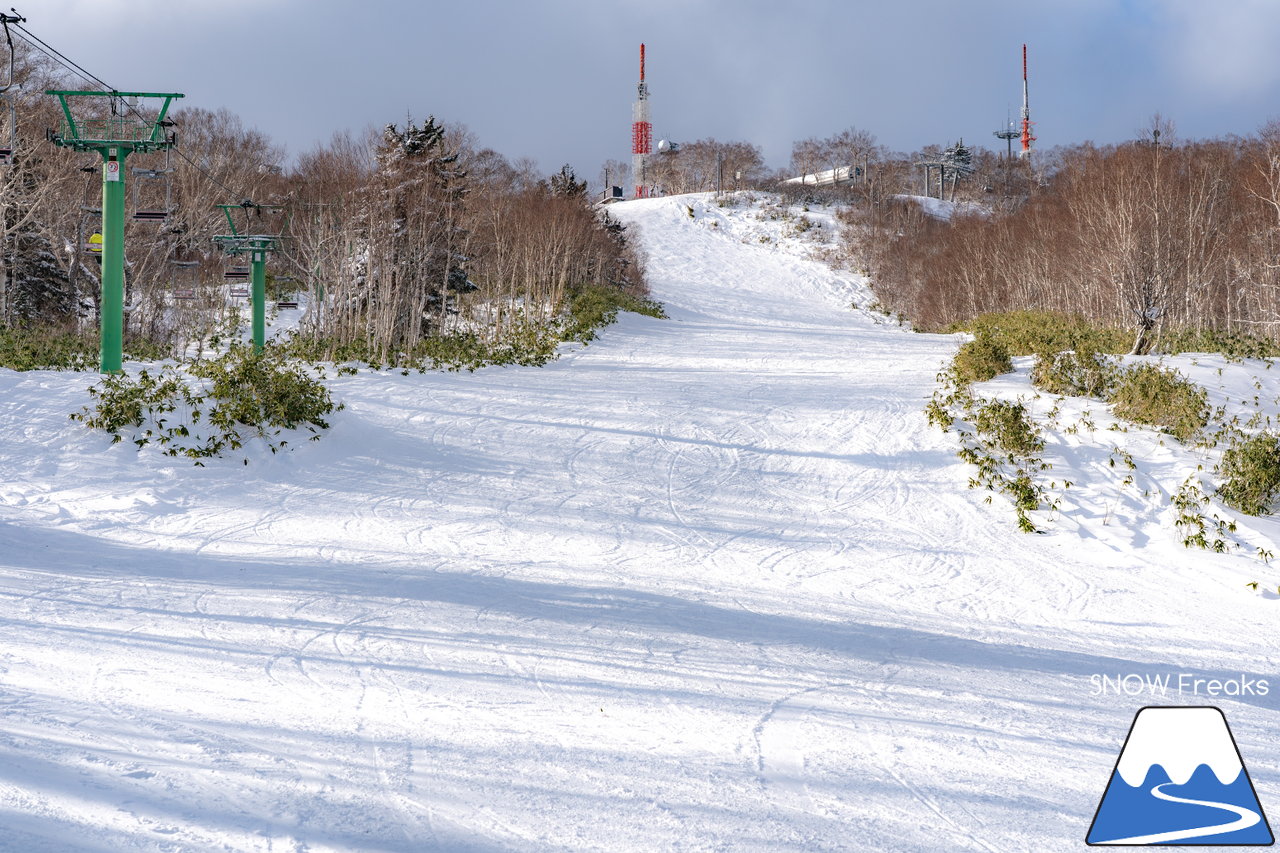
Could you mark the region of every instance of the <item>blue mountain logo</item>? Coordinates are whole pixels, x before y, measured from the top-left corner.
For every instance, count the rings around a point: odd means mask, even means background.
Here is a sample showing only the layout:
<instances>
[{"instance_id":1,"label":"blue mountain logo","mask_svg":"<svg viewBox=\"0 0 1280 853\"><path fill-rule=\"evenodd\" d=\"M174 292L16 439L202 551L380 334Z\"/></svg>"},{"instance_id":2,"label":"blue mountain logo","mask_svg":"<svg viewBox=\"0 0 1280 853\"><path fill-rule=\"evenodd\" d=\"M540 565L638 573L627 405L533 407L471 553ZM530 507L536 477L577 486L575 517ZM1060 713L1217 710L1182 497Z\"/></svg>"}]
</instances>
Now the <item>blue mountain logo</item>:
<instances>
[{"instance_id":1,"label":"blue mountain logo","mask_svg":"<svg viewBox=\"0 0 1280 853\"><path fill-rule=\"evenodd\" d=\"M1143 707L1137 713L1086 838L1088 845L1180 846L1209 845L1269 846L1275 841L1224 715L1217 707L1160 707Z\"/></svg>"}]
</instances>

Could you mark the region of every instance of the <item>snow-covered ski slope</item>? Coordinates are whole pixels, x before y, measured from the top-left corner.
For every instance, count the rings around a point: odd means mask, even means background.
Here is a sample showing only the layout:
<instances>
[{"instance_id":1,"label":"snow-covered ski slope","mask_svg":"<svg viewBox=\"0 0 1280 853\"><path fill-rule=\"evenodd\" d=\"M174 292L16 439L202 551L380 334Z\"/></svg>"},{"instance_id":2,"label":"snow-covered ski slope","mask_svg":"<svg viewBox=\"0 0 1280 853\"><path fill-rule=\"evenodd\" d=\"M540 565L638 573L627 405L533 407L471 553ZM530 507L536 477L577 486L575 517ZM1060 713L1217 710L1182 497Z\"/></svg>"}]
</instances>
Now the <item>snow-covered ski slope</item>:
<instances>
[{"instance_id":1,"label":"snow-covered ski slope","mask_svg":"<svg viewBox=\"0 0 1280 853\"><path fill-rule=\"evenodd\" d=\"M913 334L860 309L871 298L859 281L803 257L785 222L699 196L628 202L611 210L635 228L669 321L626 315L595 342L542 369L488 369L469 375L360 374L333 382L346 407L322 441L200 469L108 442L66 419L88 399L84 374L0 372L0 851L124 851L1036 851L1079 850L1136 708L1146 704L1219 704L1229 719L1264 807L1280 812L1280 719L1275 598L1248 593L1242 560L1186 551L1171 538L1100 516L1024 536L1004 508L983 506L949 436L927 426L922 410L957 339ZM1093 676L1132 674L1271 680L1267 696L1099 696Z\"/></svg>"}]
</instances>

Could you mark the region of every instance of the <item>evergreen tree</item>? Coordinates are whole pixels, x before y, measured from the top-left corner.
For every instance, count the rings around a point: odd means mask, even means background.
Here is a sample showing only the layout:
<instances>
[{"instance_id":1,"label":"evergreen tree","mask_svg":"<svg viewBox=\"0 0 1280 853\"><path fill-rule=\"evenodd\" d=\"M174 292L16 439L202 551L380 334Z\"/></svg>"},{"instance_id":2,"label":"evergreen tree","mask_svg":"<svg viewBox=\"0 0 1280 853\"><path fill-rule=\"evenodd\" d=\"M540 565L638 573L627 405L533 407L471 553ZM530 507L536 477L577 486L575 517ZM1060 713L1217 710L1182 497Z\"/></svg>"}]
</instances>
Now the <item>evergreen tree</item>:
<instances>
[{"instance_id":1,"label":"evergreen tree","mask_svg":"<svg viewBox=\"0 0 1280 853\"><path fill-rule=\"evenodd\" d=\"M77 301L75 291L40 223L33 214L32 206L37 187L37 177L20 161L8 168L6 194L8 198L4 208L4 238L0 246L0 273L5 279L4 291L7 295L4 320L6 324L28 326L49 324L62 325L75 320Z\"/></svg>"},{"instance_id":2,"label":"evergreen tree","mask_svg":"<svg viewBox=\"0 0 1280 853\"><path fill-rule=\"evenodd\" d=\"M376 154L377 169L368 201L370 227L367 266L367 315L373 337L385 348L411 345L440 325L450 306L450 294L474 289L467 276L462 248L467 234L462 225L463 204L468 191L457 155L446 150L445 129L431 116L420 126L410 122L403 130L388 124Z\"/></svg>"},{"instance_id":3,"label":"evergreen tree","mask_svg":"<svg viewBox=\"0 0 1280 853\"><path fill-rule=\"evenodd\" d=\"M609 259L607 273L605 277L608 283L622 289L634 286L637 282L628 240L626 236L626 226L611 216L605 211L600 221L600 225L608 239L615 247Z\"/></svg>"},{"instance_id":4,"label":"evergreen tree","mask_svg":"<svg viewBox=\"0 0 1280 853\"><path fill-rule=\"evenodd\" d=\"M587 186L587 181L577 181L575 172L570 165L566 163L559 172L551 176L549 182L549 188L552 194L573 199L580 199L585 197Z\"/></svg>"},{"instance_id":5,"label":"evergreen tree","mask_svg":"<svg viewBox=\"0 0 1280 853\"><path fill-rule=\"evenodd\" d=\"M2 260L9 280L10 320L13 324L25 326L51 324L62 325L74 319L76 314L76 299L67 274L59 263L48 239L31 223L9 234Z\"/></svg>"},{"instance_id":6,"label":"evergreen tree","mask_svg":"<svg viewBox=\"0 0 1280 853\"><path fill-rule=\"evenodd\" d=\"M942 161L948 170L962 178L968 177L974 170L972 149L964 144L962 139L946 149L943 153Z\"/></svg>"}]
</instances>

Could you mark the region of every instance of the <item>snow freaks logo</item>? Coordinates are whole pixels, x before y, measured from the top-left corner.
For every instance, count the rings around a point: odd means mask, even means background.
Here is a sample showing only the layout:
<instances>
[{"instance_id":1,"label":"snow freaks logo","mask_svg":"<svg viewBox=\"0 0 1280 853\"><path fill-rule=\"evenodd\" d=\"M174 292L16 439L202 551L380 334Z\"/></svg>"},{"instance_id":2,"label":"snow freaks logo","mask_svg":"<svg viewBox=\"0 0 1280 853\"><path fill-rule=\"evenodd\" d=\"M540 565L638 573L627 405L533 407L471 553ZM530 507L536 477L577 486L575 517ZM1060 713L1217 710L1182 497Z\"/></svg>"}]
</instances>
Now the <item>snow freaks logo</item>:
<instances>
[{"instance_id":1,"label":"snow freaks logo","mask_svg":"<svg viewBox=\"0 0 1280 853\"><path fill-rule=\"evenodd\" d=\"M1158 675L1130 673L1116 676L1093 674L1090 678L1094 695L1110 695L1137 696L1145 693L1155 696L1167 696L1170 691L1180 694L1202 695L1211 697L1226 696L1267 696L1270 690L1268 680L1242 675L1238 678L1205 678L1186 673Z\"/></svg>"},{"instance_id":2,"label":"snow freaks logo","mask_svg":"<svg viewBox=\"0 0 1280 853\"><path fill-rule=\"evenodd\" d=\"M1136 715L1085 840L1088 845L1197 845L1269 846L1275 841L1224 715L1217 707L1143 707Z\"/></svg>"}]
</instances>

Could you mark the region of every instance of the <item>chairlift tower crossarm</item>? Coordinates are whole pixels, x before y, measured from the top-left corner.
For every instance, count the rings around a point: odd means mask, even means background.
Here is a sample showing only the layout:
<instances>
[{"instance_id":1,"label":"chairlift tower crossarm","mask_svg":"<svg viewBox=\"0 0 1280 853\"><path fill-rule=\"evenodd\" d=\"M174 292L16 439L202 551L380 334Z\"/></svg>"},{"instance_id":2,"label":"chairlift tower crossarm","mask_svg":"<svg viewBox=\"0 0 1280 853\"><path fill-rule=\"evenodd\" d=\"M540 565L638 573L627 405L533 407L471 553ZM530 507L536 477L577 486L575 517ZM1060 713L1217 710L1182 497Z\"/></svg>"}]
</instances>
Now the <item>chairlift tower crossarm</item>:
<instances>
[{"instance_id":1,"label":"chairlift tower crossarm","mask_svg":"<svg viewBox=\"0 0 1280 853\"><path fill-rule=\"evenodd\" d=\"M63 123L53 135L54 143L78 151L99 150L114 146L125 153L136 151L142 153L167 149L173 146L172 138L166 133L167 115L174 100L185 96L179 93L162 93L74 90L46 90L45 94L57 96L63 115ZM106 118L75 119L67 102L68 97L107 97L115 101L126 101L124 114L114 114ZM130 102L137 99L164 99L156 117L153 121L141 115Z\"/></svg>"},{"instance_id":2,"label":"chairlift tower crossarm","mask_svg":"<svg viewBox=\"0 0 1280 853\"><path fill-rule=\"evenodd\" d=\"M166 131L170 124L166 118L173 101L184 96L179 93L163 93L67 90L46 90L46 94L58 97L63 117L62 127L49 133L50 142L80 152L97 151L103 159L102 250L100 372L117 374L122 368L124 278L125 160L132 151L142 153L172 148L177 138ZM111 114L108 118L75 118L67 98L110 98ZM146 118L134 105L138 99L164 99L155 118Z\"/></svg>"}]
</instances>

